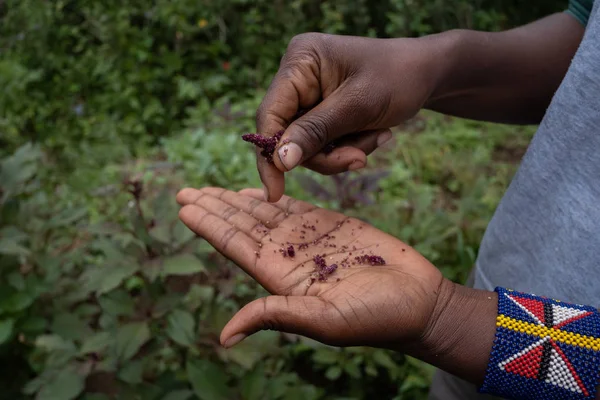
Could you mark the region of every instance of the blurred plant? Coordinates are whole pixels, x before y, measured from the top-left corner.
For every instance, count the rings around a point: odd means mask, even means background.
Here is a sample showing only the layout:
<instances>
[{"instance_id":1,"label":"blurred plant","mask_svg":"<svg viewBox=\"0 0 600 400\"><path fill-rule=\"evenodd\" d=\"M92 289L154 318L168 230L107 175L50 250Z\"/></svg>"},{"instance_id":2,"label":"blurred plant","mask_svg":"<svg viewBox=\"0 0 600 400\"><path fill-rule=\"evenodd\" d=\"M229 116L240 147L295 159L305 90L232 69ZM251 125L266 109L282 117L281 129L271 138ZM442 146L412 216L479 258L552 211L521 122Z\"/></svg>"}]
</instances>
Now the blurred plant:
<instances>
[{"instance_id":1,"label":"blurred plant","mask_svg":"<svg viewBox=\"0 0 600 400\"><path fill-rule=\"evenodd\" d=\"M307 191L310 195L318 199L329 202L334 202L341 210L349 210L362 206L374 204L373 196L379 189L379 181L389 175L389 171L382 170L380 171L371 171L355 174L348 172L328 177L324 182L320 182L315 176L306 174L298 175L297 178L302 188Z\"/></svg>"}]
</instances>

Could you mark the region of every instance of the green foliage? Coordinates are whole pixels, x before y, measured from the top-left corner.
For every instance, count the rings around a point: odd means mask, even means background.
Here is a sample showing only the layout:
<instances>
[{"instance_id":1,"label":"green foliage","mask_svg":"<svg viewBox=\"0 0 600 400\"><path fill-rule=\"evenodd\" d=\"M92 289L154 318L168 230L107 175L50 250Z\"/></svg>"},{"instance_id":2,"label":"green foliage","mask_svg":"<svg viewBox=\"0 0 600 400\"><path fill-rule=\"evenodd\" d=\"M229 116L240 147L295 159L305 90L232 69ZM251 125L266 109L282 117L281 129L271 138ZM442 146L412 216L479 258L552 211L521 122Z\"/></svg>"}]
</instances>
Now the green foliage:
<instances>
[{"instance_id":1,"label":"green foliage","mask_svg":"<svg viewBox=\"0 0 600 400\"><path fill-rule=\"evenodd\" d=\"M525 8L515 0L357 1L277 0L169 1L9 0L0 3L0 202L0 360L4 366L0 390L6 398L107 400L140 398L154 400L224 399L265 400L379 398L424 399L432 369L417 360L374 348L335 349L292 335L261 331L228 351L217 343L221 328L239 308L265 292L178 221L174 194L184 186L222 186L234 189L259 185L253 151L238 136L254 129L253 115L292 35L308 31L377 36L415 36L457 27L499 30L563 8L563 2L529 2ZM371 157L369 170L330 178L299 170L288 173L287 194L360 217L412 244L453 279L462 281L472 266L481 235L531 135L532 130L471 122L424 113L397 130L396 143Z\"/></svg>"},{"instance_id":2,"label":"green foliage","mask_svg":"<svg viewBox=\"0 0 600 400\"><path fill-rule=\"evenodd\" d=\"M125 3L118 1L65 0L52 2L36 0L9 0L0 3L0 50L0 87L4 88L0 101L0 148L34 141L43 143L62 164L70 167L116 160L136 155L142 145L155 144L160 137L171 136L183 126L182 122L198 107L213 106L217 99L243 100L267 86L291 37L309 31L384 37L416 36L456 28L495 30L521 24L566 7L566 0L528 2L527 7L516 1L482 0L389 0L377 2L359 1L282 0L160 1L138 0Z\"/></svg>"},{"instance_id":3,"label":"green foliage","mask_svg":"<svg viewBox=\"0 0 600 400\"><path fill-rule=\"evenodd\" d=\"M185 184L226 186L236 189L258 184L252 149L239 138L239 129L252 125L252 112L224 115L222 104L178 135L167 139L135 163L110 164L68 172L48 160L47 152L31 144L24 145L0 161L1 193L0 262L0 356L3 362L21 366L11 371L3 390L14 398L27 394L39 399L120 399L135 395L145 399L286 399L363 398L373 396L385 398L420 399L425 395L433 370L419 361L379 349L360 348L338 349L320 345L309 339L264 331L225 351L217 342L223 324L244 304L265 292L178 222L174 193ZM373 155L370 169L340 177L324 177L302 170L290 174L288 193L360 217L414 245L454 280L463 280L472 265L483 230L508 182L533 129L484 124L424 113L397 130L395 143ZM85 175L87 183L77 188L59 182L77 182ZM254 107L257 99L229 107Z\"/></svg>"}]
</instances>

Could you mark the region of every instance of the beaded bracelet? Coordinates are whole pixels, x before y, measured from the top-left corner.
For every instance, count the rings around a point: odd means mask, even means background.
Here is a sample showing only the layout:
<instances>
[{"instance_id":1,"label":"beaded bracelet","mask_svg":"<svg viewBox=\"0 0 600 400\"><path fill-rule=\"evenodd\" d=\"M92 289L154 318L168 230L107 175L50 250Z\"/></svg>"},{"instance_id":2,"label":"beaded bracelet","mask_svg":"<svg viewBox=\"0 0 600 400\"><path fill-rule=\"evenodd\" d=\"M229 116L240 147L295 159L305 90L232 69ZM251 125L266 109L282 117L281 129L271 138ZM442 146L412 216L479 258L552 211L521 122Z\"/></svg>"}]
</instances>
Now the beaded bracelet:
<instances>
[{"instance_id":1,"label":"beaded bracelet","mask_svg":"<svg viewBox=\"0 0 600 400\"><path fill-rule=\"evenodd\" d=\"M517 400L534 399L594 399L600 373L600 315L594 307L566 303L556 300L518 292L501 288L495 288L498 295L498 310L496 334L484 382L478 391Z\"/></svg>"}]
</instances>

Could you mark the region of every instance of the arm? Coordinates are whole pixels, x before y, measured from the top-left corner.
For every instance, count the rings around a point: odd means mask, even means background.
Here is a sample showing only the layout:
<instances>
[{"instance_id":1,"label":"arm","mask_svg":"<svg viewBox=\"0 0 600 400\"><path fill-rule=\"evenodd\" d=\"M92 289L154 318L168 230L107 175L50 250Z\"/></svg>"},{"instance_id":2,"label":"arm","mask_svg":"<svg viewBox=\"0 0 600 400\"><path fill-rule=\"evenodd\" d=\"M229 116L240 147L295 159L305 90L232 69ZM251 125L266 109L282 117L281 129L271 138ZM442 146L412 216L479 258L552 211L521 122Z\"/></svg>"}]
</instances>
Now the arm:
<instances>
[{"instance_id":1,"label":"arm","mask_svg":"<svg viewBox=\"0 0 600 400\"><path fill-rule=\"evenodd\" d=\"M436 310L432 316L432 323L420 345L412 351L412 355L437 367L479 386L483 384L490 359L496 331L496 318L498 314L498 293L472 289L446 281L445 280L438 298ZM595 398L600 400L600 392L597 392Z\"/></svg>"},{"instance_id":2,"label":"arm","mask_svg":"<svg viewBox=\"0 0 600 400\"><path fill-rule=\"evenodd\" d=\"M300 165L324 174L332 174L364 167L369 154L391 137L389 129L412 117L423 107L446 113L474 119L519 123L539 122L552 96L562 79L582 37L584 27L569 15L565 13L550 16L525 26L499 33L467 31L454 31L418 38L378 39L311 33L297 36L290 43L256 116L257 132L270 136L284 130L274 158L267 160L259 155L257 165L269 201L276 202L284 193L284 173ZM335 142L337 147L330 155L320 151L330 142ZM295 120L298 110L309 111Z\"/></svg>"},{"instance_id":3,"label":"arm","mask_svg":"<svg viewBox=\"0 0 600 400\"><path fill-rule=\"evenodd\" d=\"M565 13L558 13L521 27L503 32L494 33L458 30L430 37L429 40L438 41L447 60L438 79L437 88L426 104L427 108L441 112L467 118L507 123L539 123L554 93L563 79L583 35L584 28L574 17Z\"/></svg>"}]
</instances>

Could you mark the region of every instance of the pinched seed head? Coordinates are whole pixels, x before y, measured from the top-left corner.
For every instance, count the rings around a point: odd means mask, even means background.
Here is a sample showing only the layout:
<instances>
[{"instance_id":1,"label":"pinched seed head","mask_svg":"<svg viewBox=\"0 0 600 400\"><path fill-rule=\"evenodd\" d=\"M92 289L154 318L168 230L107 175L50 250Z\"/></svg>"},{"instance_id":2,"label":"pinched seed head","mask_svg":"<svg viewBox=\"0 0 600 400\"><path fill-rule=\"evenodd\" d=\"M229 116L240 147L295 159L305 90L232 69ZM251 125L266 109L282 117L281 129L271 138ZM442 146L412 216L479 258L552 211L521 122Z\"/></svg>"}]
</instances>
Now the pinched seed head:
<instances>
[{"instance_id":1,"label":"pinched seed head","mask_svg":"<svg viewBox=\"0 0 600 400\"><path fill-rule=\"evenodd\" d=\"M283 135L284 131L282 130L270 137L257 134L246 134L242 136L242 139L247 142L251 143L262 149L261 155L265 157L269 163L273 163L273 155L278 143Z\"/></svg>"}]
</instances>

